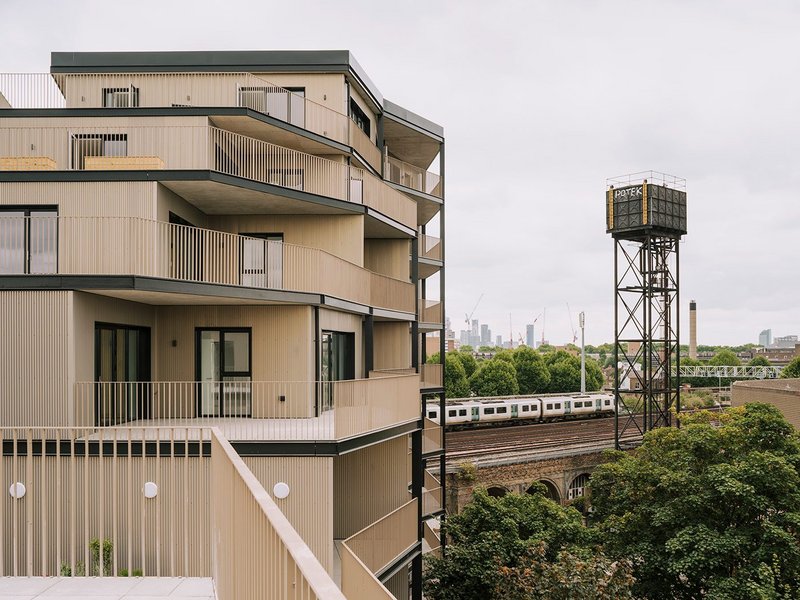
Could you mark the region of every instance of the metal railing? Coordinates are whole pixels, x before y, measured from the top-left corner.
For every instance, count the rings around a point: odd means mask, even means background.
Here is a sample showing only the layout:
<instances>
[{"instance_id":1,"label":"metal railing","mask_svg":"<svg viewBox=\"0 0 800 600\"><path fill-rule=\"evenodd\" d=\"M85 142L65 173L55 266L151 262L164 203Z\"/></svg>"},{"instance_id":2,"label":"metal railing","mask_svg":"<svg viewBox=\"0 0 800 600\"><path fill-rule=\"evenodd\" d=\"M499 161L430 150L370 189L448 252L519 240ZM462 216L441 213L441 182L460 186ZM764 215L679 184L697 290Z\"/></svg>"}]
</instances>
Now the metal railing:
<instances>
[{"instance_id":1,"label":"metal railing","mask_svg":"<svg viewBox=\"0 0 800 600\"><path fill-rule=\"evenodd\" d=\"M411 549L417 542L417 506L419 501L415 498L348 538L343 542L372 574L378 574Z\"/></svg>"},{"instance_id":2,"label":"metal railing","mask_svg":"<svg viewBox=\"0 0 800 600\"><path fill-rule=\"evenodd\" d=\"M4 128L0 141L0 169L7 170L159 170L210 170L275 186L369 206L408 227L416 227L416 203L378 178L359 168L210 126L122 126L118 127L69 127L48 128L14 127Z\"/></svg>"},{"instance_id":3,"label":"metal railing","mask_svg":"<svg viewBox=\"0 0 800 600\"><path fill-rule=\"evenodd\" d=\"M441 182L441 177L437 174L427 171L424 169L391 157L387 155L384 168L384 177L385 179L408 188L441 198L442 197Z\"/></svg>"},{"instance_id":4,"label":"metal railing","mask_svg":"<svg viewBox=\"0 0 800 600\"><path fill-rule=\"evenodd\" d=\"M702 365L698 366L680 366L680 377L734 378L763 379L773 379L779 377L783 367L777 366L725 366ZM677 368L673 367L673 374Z\"/></svg>"},{"instance_id":5,"label":"metal railing","mask_svg":"<svg viewBox=\"0 0 800 600\"><path fill-rule=\"evenodd\" d=\"M438 533L430 526L429 521L424 521L424 539L428 546L427 551L434 554L435 556L440 557L441 555L441 540Z\"/></svg>"},{"instance_id":6,"label":"metal railing","mask_svg":"<svg viewBox=\"0 0 800 600\"><path fill-rule=\"evenodd\" d=\"M4 216L0 214L0 274L139 275L194 282L230 285L256 288L321 293L364 304L410 313L414 311L414 287L411 283L373 272L323 250L224 232L133 217L92 217Z\"/></svg>"},{"instance_id":7,"label":"metal railing","mask_svg":"<svg viewBox=\"0 0 800 600\"><path fill-rule=\"evenodd\" d=\"M442 449L442 444L443 428L435 422L427 418L424 419L423 442L423 453L429 453L439 451Z\"/></svg>"},{"instance_id":8,"label":"metal railing","mask_svg":"<svg viewBox=\"0 0 800 600\"><path fill-rule=\"evenodd\" d=\"M441 484L429 471L425 470L423 477L422 510L422 515L429 515L441 512L444 508L442 496L442 489Z\"/></svg>"},{"instance_id":9,"label":"metal railing","mask_svg":"<svg viewBox=\"0 0 800 600\"><path fill-rule=\"evenodd\" d=\"M420 256L429 259L442 261L442 256L440 238L424 234L419 234L419 250Z\"/></svg>"},{"instance_id":10,"label":"metal railing","mask_svg":"<svg viewBox=\"0 0 800 600\"><path fill-rule=\"evenodd\" d=\"M275 503L229 443L215 431L211 439L211 463L213 478L211 493L213 565L213 575L217 597L221 600L277 598L291 600L345 600L345 596L321 565Z\"/></svg>"},{"instance_id":11,"label":"metal railing","mask_svg":"<svg viewBox=\"0 0 800 600\"><path fill-rule=\"evenodd\" d=\"M329 382L272 382L239 380L235 381L174 382L164 381L140 382L77 382L74 389L75 423L80 426L93 427L103 439L109 439L118 428L138 428L140 437L150 439L162 428L217 426L227 439L240 440L340 440L419 419L421 409L418 376L414 374L390 377Z\"/></svg>"},{"instance_id":12,"label":"metal railing","mask_svg":"<svg viewBox=\"0 0 800 600\"><path fill-rule=\"evenodd\" d=\"M442 304L440 300L430 300L424 299L420 301L420 321L427 323L443 323Z\"/></svg>"},{"instance_id":13,"label":"metal railing","mask_svg":"<svg viewBox=\"0 0 800 600\"><path fill-rule=\"evenodd\" d=\"M250 73L215 72L211 73L163 73L0 73L0 93L8 107L0 99L0 108L102 108L175 107L193 106L202 107L245 107L339 142L348 143L348 133L351 128L350 119L344 114Z\"/></svg>"},{"instance_id":14,"label":"metal railing","mask_svg":"<svg viewBox=\"0 0 800 600\"><path fill-rule=\"evenodd\" d=\"M443 365L436 363L427 363L420 365L420 388L439 388L443 387Z\"/></svg>"},{"instance_id":15,"label":"metal railing","mask_svg":"<svg viewBox=\"0 0 800 600\"><path fill-rule=\"evenodd\" d=\"M247 598L329 599L345 600L342 593L258 481L220 432L213 429L180 430L167 429L150 443L142 443L135 429L116 429L110 439L100 441L90 428L28 428L1 430L3 449L0 459L0 478L5 490L0 512L0 576L183 577L213 577L219 600Z\"/></svg>"}]
</instances>

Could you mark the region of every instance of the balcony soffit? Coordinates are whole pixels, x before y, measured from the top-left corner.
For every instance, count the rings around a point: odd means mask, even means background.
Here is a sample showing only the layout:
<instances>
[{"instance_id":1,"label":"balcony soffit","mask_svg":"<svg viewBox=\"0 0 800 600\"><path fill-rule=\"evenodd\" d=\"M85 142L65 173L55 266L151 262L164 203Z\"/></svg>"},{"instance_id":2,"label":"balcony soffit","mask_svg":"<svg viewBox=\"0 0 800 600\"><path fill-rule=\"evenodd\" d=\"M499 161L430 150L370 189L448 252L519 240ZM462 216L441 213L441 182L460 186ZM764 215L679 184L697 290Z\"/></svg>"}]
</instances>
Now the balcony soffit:
<instances>
[{"instance_id":1,"label":"balcony soffit","mask_svg":"<svg viewBox=\"0 0 800 600\"><path fill-rule=\"evenodd\" d=\"M391 155L403 161L423 169L428 169L432 162L439 153L440 146L439 142L397 121L390 119L384 119L384 141Z\"/></svg>"}]
</instances>

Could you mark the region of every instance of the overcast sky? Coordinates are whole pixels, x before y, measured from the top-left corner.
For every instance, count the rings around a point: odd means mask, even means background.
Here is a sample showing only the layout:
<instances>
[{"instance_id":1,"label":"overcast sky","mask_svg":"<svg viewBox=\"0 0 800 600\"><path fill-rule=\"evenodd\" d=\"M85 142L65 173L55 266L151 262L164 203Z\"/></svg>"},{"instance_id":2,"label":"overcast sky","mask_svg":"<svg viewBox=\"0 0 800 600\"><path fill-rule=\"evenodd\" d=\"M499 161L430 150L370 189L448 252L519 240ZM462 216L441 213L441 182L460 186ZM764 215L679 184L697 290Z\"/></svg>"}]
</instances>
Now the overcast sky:
<instances>
[{"instance_id":1,"label":"overcast sky","mask_svg":"<svg viewBox=\"0 0 800 600\"><path fill-rule=\"evenodd\" d=\"M613 340L613 242L604 230L604 191L608 176L653 169L687 178L689 231L681 246L682 341L688 342L688 301L697 300L699 344L755 343L760 330L771 327L774 336L800 333L797 304L800 287L800 3L789 1L500 1L233 1L0 1L0 71L48 71L50 51L350 49L385 97L444 126L447 143L447 310L457 334L481 293L485 294L474 316L508 339L510 312L515 337L547 307L546 336L553 344L572 339L568 310L586 312L588 344Z\"/></svg>"}]
</instances>

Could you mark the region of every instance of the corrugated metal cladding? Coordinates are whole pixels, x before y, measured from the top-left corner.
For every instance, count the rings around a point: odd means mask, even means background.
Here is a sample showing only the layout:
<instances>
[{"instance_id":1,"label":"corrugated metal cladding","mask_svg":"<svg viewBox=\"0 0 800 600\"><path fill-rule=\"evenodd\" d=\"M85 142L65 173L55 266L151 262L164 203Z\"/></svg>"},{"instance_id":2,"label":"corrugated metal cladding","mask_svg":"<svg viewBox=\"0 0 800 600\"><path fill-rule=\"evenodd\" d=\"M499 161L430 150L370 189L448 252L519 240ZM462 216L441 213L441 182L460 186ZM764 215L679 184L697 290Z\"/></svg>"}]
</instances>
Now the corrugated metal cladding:
<instances>
[{"instance_id":1,"label":"corrugated metal cladding","mask_svg":"<svg viewBox=\"0 0 800 600\"><path fill-rule=\"evenodd\" d=\"M0 422L4 426L36 424L42 426L63 425L70 422L71 412L70 407L72 392L72 344L71 291L2 291L0 295L0 384Z\"/></svg>"},{"instance_id":2,"label":"corrugated metal cladding","mask_svg":"<svg viewBox=\"0 0 800 600\"><path fill-rule=\"evenodd\" d=\"M409 577L408 568L404 567L393 576L386 582L385 586L392 594L396 598L405 600L409 598Z\"/></svg>"},{"instance_id":3,"label":"corrugated metal cladding","mask_svg":"<svg viewBox=\"0 0 800 600\"><path fill-rule=\"evenodd\" d=\"M409 501L407 470L407 460L408 440L407 436L403 436L357 451L336 457L333 464L334 514L334 539L345 539Z\"/></svg>"},{"instance_id":4,"label":"corrugated metal cladding","mask_svg":"<svg viewBox=\"0 0 800 600\"><path fill-rule=\"evenodd\" d=\"M158 184L154 182L4 182L0 187L0 205L58 205L59 216L81 217L102 216L139 217L152 219L156 218L156 192Z\"/></svg>"},{"instance_id":5,"label":"corrugated metal cladding","mask_svg":"<svg viewBox=\"0 0 800 600\"><path fill-rule=\"evenodd\" d=\"M252 381L313 381L315 376L314 365L314 343L312 310L307 306L164 306L158 308L156 315L156 329L153 333L153 351L155 358L155 380L166 381L194 381L196 376L195 369L195 328L212 328L243 327L252 328Z\"/></svg>"},{"instance_id":6,"label":"corrugated metal cladding","mask_svg":"<svg viewBox=\"0 0 800 600\"><path fill-rule=\"evenodd\" d=\"M374 369L404 369L411 367L411 336L409 323L399 322L375 322L374 327Z\"/></svg>"},{"instance_id":7,"label":"corrugated metal cladding","mask_svg":"<svg viewBox=\"0 0 800 600\"><path fill-rule=\"evenodd\" d=\"M141 569L146 576L211 576L210 537L209 458L129 457L46 457L4 456L0 461L0 479L5 489L0 507L0 545L2 549L1 576L18 575L49 576L58 575L62 566L86 561L89 542L94 538L112 540L118 569ZM27 488L25 497L15 501L8 495L6 484L15 481L23 482ZM141 489L148 480L158 484L158 496L146 500ZM30 551L31 571L27 568Z\"/></svg>"},{"instance_id":8,"label":"corrugated metal cladding","mask_svg":"<svg viewBox=\"0 0 800 600\"><path fill-rule=\"evenodd\" d=\"M333 458L279 457L243 457L244 462L258 479L329 574L333 575L333 517L332 513L333 493ZM289 486L290 492L286 499L279 499L272 496L273 486L279 482L284 482Z\"/></svg>"}]
</instances>

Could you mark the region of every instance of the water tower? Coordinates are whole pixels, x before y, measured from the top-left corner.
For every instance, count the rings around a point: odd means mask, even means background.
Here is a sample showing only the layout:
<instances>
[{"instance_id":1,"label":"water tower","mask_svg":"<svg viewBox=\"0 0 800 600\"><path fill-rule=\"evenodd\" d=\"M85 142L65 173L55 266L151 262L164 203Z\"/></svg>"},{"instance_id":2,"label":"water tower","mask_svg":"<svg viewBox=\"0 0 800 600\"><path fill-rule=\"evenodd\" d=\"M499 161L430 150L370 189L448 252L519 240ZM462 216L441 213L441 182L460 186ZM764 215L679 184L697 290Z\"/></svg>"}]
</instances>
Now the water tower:
<instances>
[{"instance_id":1,"label":"water tower","mask_svg":"<svg viewBox=\"0 0 800 600\"><path fill-rule=\"evenodd\" d=\"M672 424L672 407L680 411L679 276L679 240L687 232L685 179L653 171L647 171L609 179L606 194L607 230L614 240L615 322L615 391L616 405L615 444L618 449L637 444L648 430Z\"/></svg>"}]
</instances>

